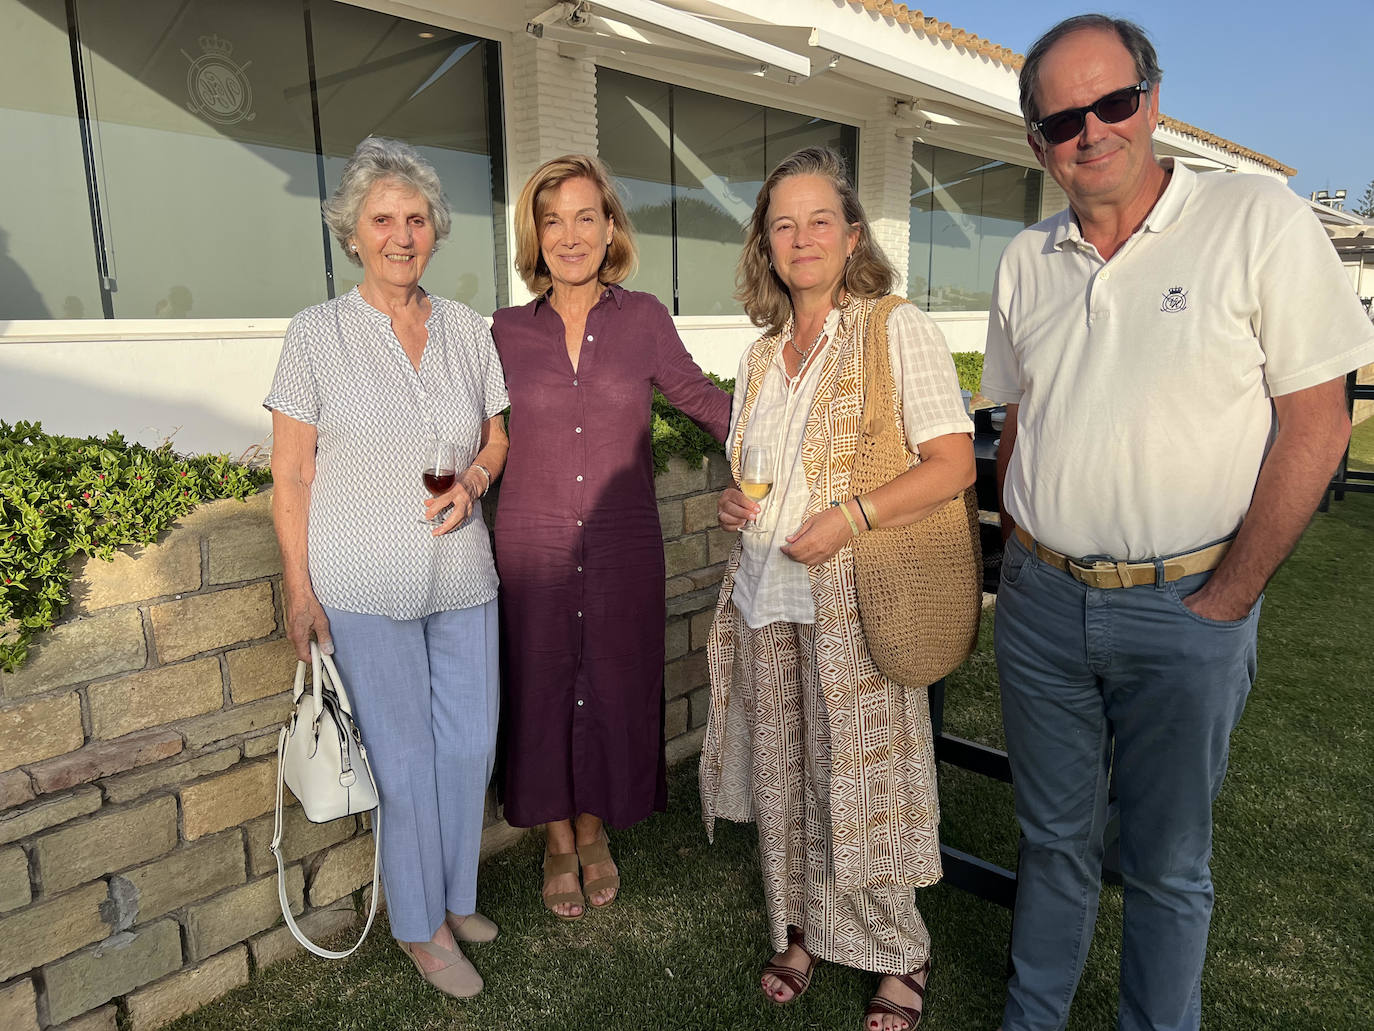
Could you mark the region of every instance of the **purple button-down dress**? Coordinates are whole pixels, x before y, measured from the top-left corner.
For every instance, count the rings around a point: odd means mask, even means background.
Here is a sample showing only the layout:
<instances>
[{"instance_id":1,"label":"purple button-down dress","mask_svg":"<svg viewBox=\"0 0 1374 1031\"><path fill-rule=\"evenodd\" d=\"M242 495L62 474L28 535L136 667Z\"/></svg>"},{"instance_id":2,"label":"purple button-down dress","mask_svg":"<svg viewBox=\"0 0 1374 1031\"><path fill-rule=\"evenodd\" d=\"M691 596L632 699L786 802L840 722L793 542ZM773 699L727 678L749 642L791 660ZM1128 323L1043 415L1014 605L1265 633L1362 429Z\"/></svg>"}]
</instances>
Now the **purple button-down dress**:
<instances>
[{"instance_id":1,"label":"purple button-down dress","mask_svg":"<svg viewBox=\"0 0 1374 1031\"><path fill-rule=\"evenodd\" d=\"M514 826L531 826L590 813L615 826L627 826L667 806L663 744L664 556L654 485L650 440L652 387L719 440L728 432L730 397L709 382L686 351L666 309L654 296L611 286L588 315L577 371L568 359L563 320L545 299L495 312L493 332L511 400L510 451L501 487L495 530L496 560L501 583L505 818Z\"/></svg>"}]
</instances>

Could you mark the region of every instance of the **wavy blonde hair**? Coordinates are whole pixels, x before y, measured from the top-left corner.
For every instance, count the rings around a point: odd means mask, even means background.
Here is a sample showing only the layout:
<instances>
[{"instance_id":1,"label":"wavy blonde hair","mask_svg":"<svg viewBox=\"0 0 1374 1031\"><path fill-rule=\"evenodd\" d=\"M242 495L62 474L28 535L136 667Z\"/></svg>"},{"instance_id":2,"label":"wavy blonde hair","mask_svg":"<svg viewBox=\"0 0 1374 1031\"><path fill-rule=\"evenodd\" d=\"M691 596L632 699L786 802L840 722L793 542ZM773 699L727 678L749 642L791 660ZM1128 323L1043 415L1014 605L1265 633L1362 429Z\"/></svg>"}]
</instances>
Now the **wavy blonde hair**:
<instances>
[{"instance_id":1,"label":"wavy blonde hair","mask_svg":"<svg viewBox=\"0 0 1374 1031\"><path fill-rule=\"evenodd\" d=\"M571 154L545 161L532 175L521 190L515 207L516 270L531 293L538 297L550 288L552 280L540 246L539 217L561 185L569 180L585 178L591 181L601 194L603 214L613 222L614 232L598 274L599 281L608 284L619 283L630 277L637 268L638 256L632 224L604 163L591 155Z\"/></svg>"},{"instance_id":2,"label":"wavy blonde hair","mask_svg":"<svg viewBox=\"0 0 1374 1031\"><path fill-rule=\"evenodd\" d=\"M838 306L843 291L862 297L880 297L889 293L896 278L895 270L874 240L870 226L841 156L829 147L810 147L798 151L785 158L771 173L761 189L747 229L745 244L737 267L735 296L742 304L751 321L771 336L781 333L792 314L791 299L786 287L772 268L769 249L768 214L772 192L782 180L797 175L815 175L827 180L839 196L843 221L859 237L840 282L836 287L832 301Z\"/></svg>"}]
</instances>

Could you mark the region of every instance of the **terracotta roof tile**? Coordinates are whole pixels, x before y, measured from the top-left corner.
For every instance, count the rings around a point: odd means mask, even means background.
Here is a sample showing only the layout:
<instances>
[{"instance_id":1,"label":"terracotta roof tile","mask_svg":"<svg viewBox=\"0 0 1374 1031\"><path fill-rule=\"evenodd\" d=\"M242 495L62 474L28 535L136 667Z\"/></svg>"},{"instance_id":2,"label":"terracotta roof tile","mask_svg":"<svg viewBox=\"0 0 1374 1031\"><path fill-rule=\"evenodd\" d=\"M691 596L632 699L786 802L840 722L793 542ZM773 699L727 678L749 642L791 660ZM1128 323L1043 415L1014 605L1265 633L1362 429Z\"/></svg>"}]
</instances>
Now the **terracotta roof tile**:
<instances>
[{"instance_id":1,"label":"terracotta roof tile","mask_svg":"<svg viewBox=\"0 0 1374 1031\"><path fill-rule=\"evenodd\" d=\"M934 37L1018 71L1024 64L1024 56L1014 51L927 15L923 11L889 0L846 0L851 10L874 13L929 37ZM1270 157L1235 143L1222 137L1168 116L1161 114L1161 124L1170 130L1218 147L1228 152L1254 161L1290 177L1296 174L1296 170Z\"/></svg>"}]
</instances>

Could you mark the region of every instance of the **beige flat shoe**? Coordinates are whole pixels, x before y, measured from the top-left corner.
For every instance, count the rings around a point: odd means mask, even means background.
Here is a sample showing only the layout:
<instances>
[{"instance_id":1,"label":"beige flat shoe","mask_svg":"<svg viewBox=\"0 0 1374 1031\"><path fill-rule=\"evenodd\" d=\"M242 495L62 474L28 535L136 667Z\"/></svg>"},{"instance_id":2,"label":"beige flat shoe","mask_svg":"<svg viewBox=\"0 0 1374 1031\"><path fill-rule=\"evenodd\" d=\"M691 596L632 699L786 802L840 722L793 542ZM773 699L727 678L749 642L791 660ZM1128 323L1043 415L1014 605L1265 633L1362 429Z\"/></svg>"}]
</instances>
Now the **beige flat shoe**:
<instances>
[{"instance_id":1,"label":"beige flat shoe","mask_svg":"<svg viewBox=\"0 0 1374 1031\"><path fill-rule=\"evenodd\" d=\"M485 943L494 940L498 934L498 926L477 911L463 918L448 911L446 915L446 922L454 936L461 943Z\"/></svg>"},{"instance_id":2,"label":"beige flat shoe","mask_svg":"<svg viewBox=\"0 0 1374 1031\"><path fill-rule=\"evenodd\" d=\"M442 992L456 998L471 998L482 990L484 980L460 950L447 950L433 943L407 943L398 940L398 946L411 959L424 980ZM423 952L433 959L447 963L435 971L426 971L415 954L416 950Z\"/></svg>"}]
</instances>

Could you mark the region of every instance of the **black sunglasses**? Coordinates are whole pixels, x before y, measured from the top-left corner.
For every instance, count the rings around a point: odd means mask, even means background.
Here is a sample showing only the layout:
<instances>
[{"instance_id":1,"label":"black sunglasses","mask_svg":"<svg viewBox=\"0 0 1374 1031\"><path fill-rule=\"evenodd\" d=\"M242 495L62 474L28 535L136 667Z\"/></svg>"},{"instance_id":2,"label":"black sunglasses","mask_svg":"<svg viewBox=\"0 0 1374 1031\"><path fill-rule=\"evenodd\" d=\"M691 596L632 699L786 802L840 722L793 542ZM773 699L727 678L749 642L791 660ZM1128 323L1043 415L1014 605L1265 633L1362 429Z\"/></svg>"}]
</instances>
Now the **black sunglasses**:
<instances>
[{"instance_id":1,"label":"black sunglasses","mask_svg":"<svg viewBox=\"0 0 1374 1031\"><path fill-rule=\"evenodd\" d=\"M1084 129L1087 113L1091 111L1101 122L1109 124L1122 122L1135 114L1139 109L1141 95L1150 91L1150 82L1143 80L1138 84L1109 93L1087 106L1063 110L1031 123L1031 128L1050 144L1062 144L1080 135Z\"/></svg>"}]
</instances>

